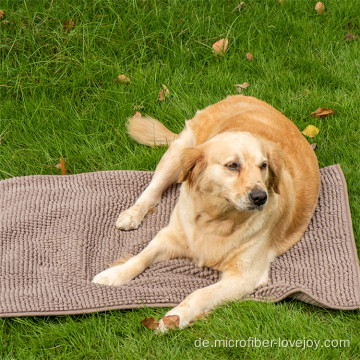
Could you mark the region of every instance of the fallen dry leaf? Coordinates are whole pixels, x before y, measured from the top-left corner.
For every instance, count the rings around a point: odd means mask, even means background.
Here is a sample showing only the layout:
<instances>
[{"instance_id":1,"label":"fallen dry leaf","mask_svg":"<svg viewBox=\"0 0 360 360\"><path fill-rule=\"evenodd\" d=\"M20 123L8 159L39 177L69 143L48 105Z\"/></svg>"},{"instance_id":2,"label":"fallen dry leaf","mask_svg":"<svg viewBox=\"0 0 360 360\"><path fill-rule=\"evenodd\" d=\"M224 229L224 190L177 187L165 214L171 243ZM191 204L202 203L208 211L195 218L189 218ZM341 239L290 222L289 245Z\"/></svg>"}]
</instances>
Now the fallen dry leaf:
<instances>
[{"instance_id":1,"label":"fallen dry leaf","mask_svg":"<svg viewBox=\"0 0 360 360\"><path fill-rule=\"evenodd\" d=\"M56 165L56 167L61 169L61 175L66 175L66 168L65 163L62 158L61 156L60 159L60 163Z\"/></svg>"},{"instance_id":2,"label":"fallen dry leaf","mask_svg":"<svg viewBox=\"0 0 360 360\"><path fill-rule=\"evenodd\" d=\"M357 40L355 39L357 38L355 34L351 33L348 33L345 37L345 41Z\"/></svg>"},{"instance_id":3,"label":"fallen dry leaf","mask_svg":"<svg viewBox=\"0 0 360 360\"><path fill-rule=\"evenodd\" d=\"M142 114L140 112L136 111L133 116L134 117L142 117Z\"/></svg>"},{"instance_id":4,"label":"fallen dry leaf","mask_svg":"<svg viewBox=\"0 0 360 360\"><path fill-rule=\"evenodd\" d=\"M75 24L74 20L72 20L68 19L68 21L67 19L63 25L63 30L64 32L71 31L72 29L75 25Z\"/></svg>"},{"instance_id":5,"label":"fallen dry leaf","mask_svg":"<svg viewBox=\"0 0 360 360\"><path fill-rule=\"evenodd\" d=\"M315 143L313 143L310 145L313 150L315 151L317 147L317 144Z\"/></svg>"},{"instance_id":6,"label":"fallen dry leaf","mask_svg":"<svg viewBox=\"0 0 360 360\"><path fill-rule=\"evenodd\" d=\"M5 14L3 10L0 10L0 19L3 19Z\"/></svg>"},{"instance_id":7,"label":"fallen dry leaf","mask_svg":"<svg viewBox=\"0 0 360 360\"><path fill-rule=\"evenodd\" d=\"M5 136L7 133L8 132L4 132L0 137L0 146L2 143L2 141Z\"/></svg>"},{"instance_id":8,"label":"fallen dry leaf","mask_svg":"<svg viewBox=\"0 0 360 360\"><path fill-rule=\"evenodd\" d=\"M316 127L312 125L309 125L301 132L305 135L311 138L316 136L319 132L319 129Z\"/></svg>"},{"instance_id":9,"label":"fallen dry leaf","mask_svg":"<svg viewBox=\"0 0 360 360\"><path fill-rule=\"evenodd\" d=\"M237 90L239 93L243 90L241 89L245 89L248 88L249 84L246 82L242 83L244 84L235 84L233 85L237 87Z\"/></svg>"},{"instance_id":10,"label":"fallen dry leaf","mask_svg":"<svg viewBox=\"0 0 360 360\"><path fill-rule=\"evenodd\" d=\"M119 83L120 82L122 84L130 84L131 81L129 77L125 75L121 74L122 75L118 75L117 79Z\"/></svg>"},{"instance_id":11,"label":"fallen dry leaf","mask_svg":"<svg viewBox=\"0 0 360 360\"><path fill-rule=\"evenodd\" d=\"M226 51L228 47L228 38L224 38L217 41L212 45L213 53L216 55L223 55Z\"/></svg>"},{"instance_id":12,"label":"fallen dry leaf","mask_svg":"<svg viewBox=\"0 0 360 360\"><path fill-rule=\"evenodd\" d=\"M141 322L141 323L143 326L153 330L157 329L159 325L159 323L155 318L151 317L145 317Z\"/></svg>"},{"instance_id":13,"label":"fallen dry leaf","mask_svg":"<svg viewBox=\"0 0 360 360\"><path fill-rule=\"evenodd\" d=\"M240 11L242 6L244 5L244 2L242 2L238 4L233 11L233 12L237 10L239 10Z\"/></svg>"},{"instance_id":14,"label":"fallen dry leaf","mask_svg":"<svg viewBox=\"0 0 360 360\"><path fill-rule=\"evenodd\" d=\"M170 93L170 91L165 84L162 84L163 89L166 95L169 95Z\"/></svg>"},{"instance_id":15,"label":"fallen dry leaf","mask_svg":"<svg viewBox=\"0 0 360 360\"><path fill-rule=\"evenodd\" d=\"M163 89L160 89L159 94L158 101L164 101L165 97Z\"/></svg>"},{"instance_id":16,"label":"fallen dry leaf","mask_svg":"<svg viewBox=\"0 0 360 360\"><path fill-rule=\"evenodd\" d=\"M319 15L324 14L325 10L325 7L323 3L321 2L317 2L315 8L315 10Z\"/></svg>"},{"instance_id":17,"label":"fallen dry leaf","mask_svg":"<svg viewBox=\"0 0 360 360\"><path fill-rule=\"evenodd\" d=\"M162 317L163 322L166 327L172 329L180 328L179 327L179 321L180 319L178 315L172 315L170 316L166 316Z\"/></svg>"},{"instance_id":18,"label":"fallen dry leaf","mask_svg":"<svg viewBox=\"0 0 360 360\"><path fill-rule=\"evenodd\" d=\"M246 57L248 61L253 61L254 57L249 51L247 54L246 52Z\"/></svg>"},{"instance_id":19,"label":"fallen dry leaf","mask_svg":"<svg viewBox=\"0 0 360 360\"><path fill-rule=\"evenodd\" d=\"M358 28L359 26L359 24L355 22L351 21L347 23L343 28L347 29L354 28Z\"/></svg>"},{"instance_id":20,"label":"fallen dry leaf","mask_svg":"<svg viewBox=\"0 0 360 360\"><path fill-rule=\"evenodd\" d=\"M335 112L333 109L327 108L319 108L314 112L313 112L307 116L314 116L316 118L326 117L331 115L336 113Z\"/></svg>"}]
</instances>

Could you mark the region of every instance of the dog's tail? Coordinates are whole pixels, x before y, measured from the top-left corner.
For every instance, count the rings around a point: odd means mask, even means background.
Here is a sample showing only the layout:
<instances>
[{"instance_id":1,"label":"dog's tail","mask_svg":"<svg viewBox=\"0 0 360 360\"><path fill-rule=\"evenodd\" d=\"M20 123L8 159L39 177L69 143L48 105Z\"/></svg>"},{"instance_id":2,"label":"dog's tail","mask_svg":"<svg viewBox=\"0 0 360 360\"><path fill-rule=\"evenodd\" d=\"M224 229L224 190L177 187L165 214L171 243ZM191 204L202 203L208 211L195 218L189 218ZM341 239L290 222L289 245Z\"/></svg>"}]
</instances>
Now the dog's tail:
<instances>
[{"instance_id":1,"label":"dog's tail","mask_svg":"<svg viewBox=\"0 0 360 360\"><path fill-rule=\"evenodd\" d=\"M161 123L159 121L147 116L143 117L138 115L136 115L128 119L127 125L127 130L130 136L136 141L141 144L147 145L153 147L156 145L159 146L167 146L177 138L178 134L174 133L168 129Z\"/></svg>"}]
</instances>

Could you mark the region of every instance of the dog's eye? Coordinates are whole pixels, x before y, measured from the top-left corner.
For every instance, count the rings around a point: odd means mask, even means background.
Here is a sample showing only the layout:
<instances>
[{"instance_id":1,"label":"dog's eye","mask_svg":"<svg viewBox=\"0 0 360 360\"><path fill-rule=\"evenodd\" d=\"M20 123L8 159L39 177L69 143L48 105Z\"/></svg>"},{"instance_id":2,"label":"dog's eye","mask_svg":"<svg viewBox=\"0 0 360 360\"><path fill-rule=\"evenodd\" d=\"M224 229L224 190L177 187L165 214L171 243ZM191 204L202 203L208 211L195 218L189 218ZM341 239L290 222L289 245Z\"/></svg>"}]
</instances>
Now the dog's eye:
<instances>
[{"instance_id":1,"label":"dog's eye","mask_svg":"<svg viewBox=\"0 0 360 360\"><path fill-rule=\"evenodd\" d=\"M232 163L227 163L229 164L225 165L228 169L233 170L239 170L240 168L240 167L239 163L235 162L230 162Z\"/></svg>"},{"instance_id":2,"label":"dog's eye","mask_svg":"<svg viewBox=\"0 0 360 360\"><path fill-rule=\"evenodd\" d=\"M263 170L265 170L267 167L267 163L265 162L261 165L260 169Z\"/></svg>"}]
</instances>

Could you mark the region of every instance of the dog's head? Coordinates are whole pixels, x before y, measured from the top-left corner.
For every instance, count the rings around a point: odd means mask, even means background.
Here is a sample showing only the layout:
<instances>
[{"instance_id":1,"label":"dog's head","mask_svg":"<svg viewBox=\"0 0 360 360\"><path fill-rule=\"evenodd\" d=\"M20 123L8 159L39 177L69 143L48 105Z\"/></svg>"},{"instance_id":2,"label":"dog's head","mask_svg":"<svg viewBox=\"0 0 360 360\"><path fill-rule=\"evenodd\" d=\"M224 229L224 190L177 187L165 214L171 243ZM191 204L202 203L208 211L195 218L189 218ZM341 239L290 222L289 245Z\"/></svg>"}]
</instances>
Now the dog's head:
<instances>
[{"instance_id":1,"label":"dog's head","mask_svg":"<svg viewBox=\"0 0 360 360\"><path fill-rule=\"evenodd\" d=\"M215 136L206 142L197 146L185 149L181 156L182 167L183 173L179 181L182 182L187 181L189 187L213 197L221 204L234 207L240 211L250 211L263 209L268 201L268 197L274 192L279 194L280 190L281 173L283 166L283 159L281 151L265 141L258 138L247 132L225 132Z\"/></svg>"}]
</instances>

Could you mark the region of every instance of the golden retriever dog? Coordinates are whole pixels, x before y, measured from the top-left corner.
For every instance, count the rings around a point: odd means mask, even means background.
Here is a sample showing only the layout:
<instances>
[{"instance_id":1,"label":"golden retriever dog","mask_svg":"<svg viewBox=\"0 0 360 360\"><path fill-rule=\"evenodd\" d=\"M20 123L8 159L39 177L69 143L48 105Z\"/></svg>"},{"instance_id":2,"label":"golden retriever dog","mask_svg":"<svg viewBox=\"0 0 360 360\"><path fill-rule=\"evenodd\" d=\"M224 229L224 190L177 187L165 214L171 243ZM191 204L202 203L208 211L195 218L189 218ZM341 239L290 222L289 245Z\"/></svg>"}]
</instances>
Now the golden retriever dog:
<instances>
[{"instance_id":1,"label":"golden retriever dog","mask_svg":"<svg viewBox=\"0 0 360 360\"><path fill-rule=\"evenodd\" d=\"M151 182L133 206L121 213L116 222L117 229L130 230L138 228L147 212L158 203L164 190L175 181L182 182L179 198L171 216L168 226L162 229L143 251L129 259L98 274L93 279L94 283L118 286L128 282L154 263L182 257L190 258L200 266L208 266L221 272L221 280L210 286L194 291L160 320L158 331L166 331L167 316L177 320L178 327L182 328L219 305L232 300L240 299L253 292L255 288L267 282L271 262L301 239L311 219L318 199L320 180L318 163L314 152L305 138L291 121L267 103L251 97L238 95L229 97L196 113L194 118L186 122L185 127L179 135L173 133L158 121L148 117L135 117L128 120L128 132L137 142L148 145L170 145L157 167Z\"/></svg>"}]
</instances>

